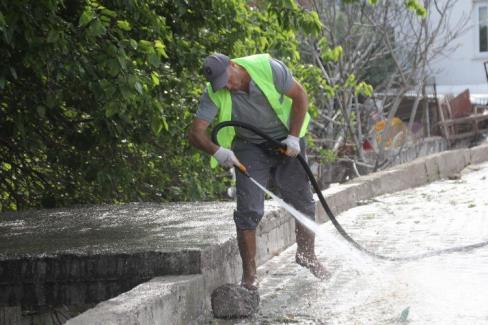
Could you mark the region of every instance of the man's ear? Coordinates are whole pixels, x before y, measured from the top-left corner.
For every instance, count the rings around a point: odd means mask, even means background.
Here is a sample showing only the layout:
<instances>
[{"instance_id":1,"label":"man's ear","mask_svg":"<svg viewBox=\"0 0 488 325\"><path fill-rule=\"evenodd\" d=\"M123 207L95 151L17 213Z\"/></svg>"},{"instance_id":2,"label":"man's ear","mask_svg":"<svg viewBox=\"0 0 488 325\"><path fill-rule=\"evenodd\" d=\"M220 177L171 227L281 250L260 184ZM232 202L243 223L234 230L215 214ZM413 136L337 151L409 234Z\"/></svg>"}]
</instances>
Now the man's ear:
<instances>
[{"instance_id":1,"label":"man's ear","mask_svg":"<svg viewBox=\"0 0 488 325\"><path fill-rule=\"evenodd\" d=\"M238 65L231 61L230 61L226 71L227 71L228 76L229 75L235 72L233 71L236 71L236 68Z\"/></svg>"}]
</instances>

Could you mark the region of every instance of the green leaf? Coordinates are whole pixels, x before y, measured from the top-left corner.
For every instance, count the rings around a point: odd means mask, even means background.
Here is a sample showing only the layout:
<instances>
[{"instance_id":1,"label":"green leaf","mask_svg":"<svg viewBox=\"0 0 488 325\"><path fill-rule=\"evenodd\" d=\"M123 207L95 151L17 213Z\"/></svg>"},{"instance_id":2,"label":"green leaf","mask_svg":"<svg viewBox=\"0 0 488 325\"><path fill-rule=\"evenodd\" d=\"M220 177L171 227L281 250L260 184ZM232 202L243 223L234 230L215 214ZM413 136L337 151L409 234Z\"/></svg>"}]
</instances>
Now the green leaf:
<instances>
[{"instance_id":1,"label":"green leaf","mask_svg":"<svg viewBox=\"0 0 488 325\"><path fill-rule=\"evenodd\" d=\"M134 39L130 39L130 43L131 47L135 50L138 48L138 44Z\"/></svg>"},{"instance_id":2,"label":"green leaf","mask_svg":"<svg viewBox=\"0 0 488 325\"><path fill-rule=\"evenodd\" d=\"M97 37L104 35L106 32L107 31L105 27L100 20L96 19L90 26L89 28L89 32L92 36Z\"/></svg>"},{"instance_id":3,"label":"green leaf","mask_svg":"<svg viewBox=\"0 0 488 325\"><path fill-rule=\"evenodd\" d=\"M6 25L7 25L5 20L4 16L0 10L0 30L3 30Z\"/></svg>"},{"instance_id":4,"label":"green leaf","mask_svg":"<svg viewBox=\"0 0 488 325\"><path fill-rule=\"evenodd\" d=\"M372 96L373 92L373 87L369 84L365 82L361 82L356 86L355 91L355 95L364 94L364 95L369 97Z\"/></svg>"},{"instance_id":5,"label":"green leaf","mask_svg":"<svg viewBox=\"0 0 488 325\"><path fill-rule=\"evenodd\" d=\"M169 130L169 126L165 118L163 116L162 120L163 126L166 131Z\"/></svg>"},{"instance_id":6,"label":"green leaf","mask_svg":"<svg viewBox=\"0 0 488 325\"><path fill-rule=\"evenodd\" d=\"M160 117L155 116L155 117L152 118L151 123L151 128L153 132L155 135L159 135L163 127L163 123L161 121Z\"/></svg>"},{"instance_id":7,"label":"green leaf","mask_svg":"<svg viewBox=\"0 0 488 325\"><path fill-rule=\"evenodd\" d=\"M139 42L139 46L142 51L148 53L154 53L154 48L152 44L153 43L146 40L140 40Z\"/></svg>"},{"instance_id":8,"label":"green leaf","mask_svg":"<svg viewBox=\"0 0 488 325\"><path fill-rule=\"evenodd\" d=\"M99 16L100 21L105 25L107 25L113 20L110 17L102 15L103 16Z\"/></svg>"},{"instance_id":9,"label":"green leaf","mask_svg":"<svg viewBox=\"0 0 488 325\"><path fill-rule=\"evenodd\" d=\"M356 86L356 78L354 74L350 74L344 84L344 87L348 88L352 88Z\"/></svg>"},{"instance_id":10,"label":"green leaf","mask_svg":"<svg viewBox=\"0 0 488 325\"><path fill-rule=\"evenodd\" d=\"M10 71L12 76L15 80L18 78L17 73L14 67L10 67Z\"/></svg>"},{"instance_id":11,"label":"green leaf","mask_svg":"<svg viewBox=\"0 0 488 325\"><path fill-rule=\"evenodd\" d=\"M427 10L417 1L419 0L405 0L404 2L405 6L416 13L416 15L420 16L421 17L426 17L427 15Z\"/></svg>"},{"instance_id":12,"label":"green leaf","mask_svg":"<svg viewBox=\"0 0 488 325\"><path fill-rule=\"evenodd\" d=\"M333 49L334 61L336 61L337 62L342 55L343 54L343 50L342 46L338 46Z\"/></svg>"},{"instance_id":13,"label":"green leaf","mask_svg":"<svg viewBox=\"0 0 488 325\"><path fill-rule=\"evenodd\" d=\"M153 66L156 68L158 68L159 67L161 63L161 59L160 58L157 54L153 53L152 53L148 55L148 62Z\"/></svg>"},{"instance_id":14,"label":"green leaf","mask_svg":"<svg viewBox=\"0 0 488 325\"><path fill-rule=\"evenodd\" d=\"M115 94L117 90L116 84L115 86L114 83L107 80L102 80L101 79L100 84L103 90L104 94L107 98L112 98Z\"/></svg>"},{"instance_id":15,"label":"green leaf","mask_svg":"<svg viewBox=\"0 0 488 325\"><path fill-rule=\"evenodd\" d=\"M125 56L123 55L125 54L119 54L121 55L117 56L117 60L120 65L120 67L123 69L121 70L126 70L127 66L127 60Z\"/></svg>"},{"instance_id":16,"label":"green leaf","mask_svg":"<svg viewBox=\"0 0 488 325\"><path fill-rule=\"evenodd\" d=\"M80 17L79 22L79 26L82 27L86 25L91 22L94 18L94 13L91 7L89 6L87 6Z\"/></svg>"},{"instance_id":17,"label":"green leaf","mask_svg":"<svg viewBox=\"0 0 488 325\"><path fill-rule=\"evenodd\" d=\"M154 44L154 49L155 47L156 53L157 53L161 56L165 58L169 58L168 57L165 51L165 47L163 43L159 40L156 40Z\"/></svg>"},{"instance_id":18,"label":"green leaf","mask_svg":"<svg viewBox=\"0 0 488 325\"><path fill-rule=\"evenodd\" d=\"M336 87L335 87L328 85L324 85L324 91L325 91L327 96L330 98L334 97L337 91Z\"/></svg>"},{"instance_id":19,"label":"green leaf","mask_svg":"<svg viewBox=\"0 0 488 325\"><path fill-rule=\"evenodd\" d=\"M106 8L104 8L101 10L101 14L109 17L115 18L117 15L118 14L114 11L110 10Z\"/></svg>"},{"instance_id":20,"label":"green leaf","mask_svg":"<svg viewBox=\"0 0 488 325\"><path fill-rule=\"evenodd\" d=\"M151 79L153 83L154 86L158 86L160 83L159 76L157 72L153 71L152 73L151 71Z\"/></svg>"},{"instance_id":21,"label":"green leaf","mask_svg":"<svg viewBox=\"0 0 488 325\"><path fill-rule=\"evenodd\" d=\"M132 99L133 95L133 91L131 91L131 88L129 88L124 85L120 87L120 91L124 100L128 101Z\"/></svg>"},{"instance_id":22,"label":"green leaf","mask_svg":"<svg viewBox=\"0 0 488 325\"><path fill-rule=\"evenodd\" d=\"M311 11L311 12L304 14L303 17L301 24L300 22L301 27L305 33L316 36L318 36L323 26L319 16L316 11Z\"/></svg>"},{"instance_id":23,"label":"green leaf","mask_svg":"<svg viewBox=\"0 0 488 325\"><path fill-rule=\"evenodd\" d=\"M129 31L131 30L131 26L129 22L125 20L117 20L117 26L121 29L125 31Z\"/></svg>"},{"instance_id":24,"label":"green leaf","mask_svg":"<svg viewBox=\"0 0 488 325\"><path fill-rule=\"evenodd\" d=\"M118 60L113 59L109 59L107 63L109 73L111 74L109 75L116 76L120 71L120 66Z\"/></svg>"},{"instance_id":25,"label":"green leaf","mask_svg":"<svg viewBox=\"0 0 488 325\"><path fill-rule=\"evenodd\" d=\"M113 116L118 113L118 107L116 103L115 102L111 102L106 106L105 107L105 115L107 118L111 118Z\"/></svg>"},{"instance_id":26,"label":"green leaf","mask_svg":"<svg viewBox=\"0 0 488 325\"><path fill-rule=\"evenodd\" d=\"M134 85L135 88L137 92L141 95L143 94L143 88L142 84L138 81L136 81Z\"/></svg>"},{"instance_id":27,"label":"green leaf","mask_svg":"<svg viewBox=\"0 0 488 325\"><path fill-rule=\"evenodd\" d=\"M2 162L2 165L1 166L4 171L8 171L11 170L12 167L11 164L10 164L6 162Z\"/></svg>"}]
</instances>

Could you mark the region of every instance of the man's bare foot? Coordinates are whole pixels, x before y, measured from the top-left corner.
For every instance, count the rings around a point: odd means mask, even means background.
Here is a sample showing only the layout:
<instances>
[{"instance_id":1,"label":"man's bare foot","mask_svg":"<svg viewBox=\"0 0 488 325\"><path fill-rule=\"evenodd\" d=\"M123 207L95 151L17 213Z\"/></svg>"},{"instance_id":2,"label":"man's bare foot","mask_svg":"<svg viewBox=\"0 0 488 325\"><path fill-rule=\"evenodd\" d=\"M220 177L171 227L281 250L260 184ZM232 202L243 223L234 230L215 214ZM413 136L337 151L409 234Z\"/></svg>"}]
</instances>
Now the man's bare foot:
<instances>
[{"instance_id":1,"label":"man's bare foot","mask_svg":"<svg viewBox=\"0 0 488 325\"><path fill-rule=\"evenodd\" d=\"M329 278L330 278L331 274L318 260L316 256L314 255L311 257L303 255L304 254L297 253L296 256L296 263L300 265L309 269L312 274L316 277L321 280L325 280Z\"/></svg>"},{"instance_id":2,"label":"man's bare foot","mask_svg":"<svg viewBox=\"0 0 488 325\"><path fill-rule=\"evenodd\" d=\"M247 281L243 279L242 280L240 284L240 286L246 289L251 291L255 291L259 289L259 282L256 276L249 280Z\"/></svg>"}]
</instances>

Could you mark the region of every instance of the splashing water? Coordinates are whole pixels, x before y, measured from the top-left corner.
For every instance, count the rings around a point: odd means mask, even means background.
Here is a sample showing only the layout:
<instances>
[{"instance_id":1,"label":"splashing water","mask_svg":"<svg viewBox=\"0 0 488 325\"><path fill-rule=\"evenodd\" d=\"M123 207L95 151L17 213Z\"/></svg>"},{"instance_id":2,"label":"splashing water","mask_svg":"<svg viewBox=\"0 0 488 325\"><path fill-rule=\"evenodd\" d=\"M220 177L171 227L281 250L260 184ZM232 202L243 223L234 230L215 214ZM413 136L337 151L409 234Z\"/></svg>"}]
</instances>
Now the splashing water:
<instances>
[{"instance_id":1,"label":"splashing water","mask_svg":"<svg viewBox=\"0 0 488 325\"><path fill-rule=\"evenodd\" d=\"M319 225L300 212L270 191L250 176L249 178L253 182L262 190L267 194L282 207L286 210L298 221L322 239L328 242L328 246L339 256L343 259L350 260L358 269L371 271L375 272L379 271L377 267L377 262L369 256L359 251L352 246L339 235L335 236L331 236L323 232Z\"/></svg>"},{"instance_id":2,"label":"splashing water","mask_svg":"<svg viewBox=\"0 0 488 325\"><path fill-rule=\"evenodd\" d=\"M320 235L319 225L308 218L300 212L280 198L267 189L254 179L251 176L250 179L253 182L262 190L289 212L302 224L312 231L318 235Z\"/></svg>"}]
</instances>

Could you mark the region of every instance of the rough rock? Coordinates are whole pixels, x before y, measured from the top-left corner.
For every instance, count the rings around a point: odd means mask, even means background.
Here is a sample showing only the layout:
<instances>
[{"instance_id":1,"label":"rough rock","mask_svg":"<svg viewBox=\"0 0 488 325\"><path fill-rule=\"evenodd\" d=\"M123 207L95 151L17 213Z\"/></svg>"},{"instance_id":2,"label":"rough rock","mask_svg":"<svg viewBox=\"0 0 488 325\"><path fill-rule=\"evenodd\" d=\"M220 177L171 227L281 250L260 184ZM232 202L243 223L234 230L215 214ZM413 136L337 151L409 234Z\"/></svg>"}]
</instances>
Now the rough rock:
<instances>
[{"instance_id":1,"label":"rough rock","mask_svg":"<svg viewBox=\"0 0 488 325\"><path fill-rule=\"evenodd\" d=\"M248 317L257 312L259 305L260 298L257 291L251 291L234 284L225 284L215 289L211 296L211 301L214 317L219 318L239 318Z\"/></svg>"}]
</instances>

